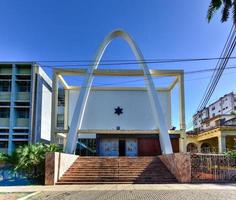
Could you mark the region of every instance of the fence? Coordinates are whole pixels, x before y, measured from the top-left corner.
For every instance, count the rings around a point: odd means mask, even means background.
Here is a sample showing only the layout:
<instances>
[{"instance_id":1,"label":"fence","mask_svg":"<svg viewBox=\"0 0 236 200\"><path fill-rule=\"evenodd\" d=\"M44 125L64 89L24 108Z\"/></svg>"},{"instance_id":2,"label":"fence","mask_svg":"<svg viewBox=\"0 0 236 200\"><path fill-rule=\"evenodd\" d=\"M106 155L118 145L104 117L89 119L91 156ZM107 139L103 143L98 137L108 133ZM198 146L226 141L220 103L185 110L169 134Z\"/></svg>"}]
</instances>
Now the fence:
<instances>
[{"instance_id":1,"label":"fence","mask_svg":"<svg viewBox=\"0 0 236 200\"><path fill-rule=\"evenodd\" d=\"M208 154L198 153L194 153L192 154L191 155L191 179L193 183L202 182L236 182L236 160L233 158L223 154Z\"/></svg>"}]
</instances>

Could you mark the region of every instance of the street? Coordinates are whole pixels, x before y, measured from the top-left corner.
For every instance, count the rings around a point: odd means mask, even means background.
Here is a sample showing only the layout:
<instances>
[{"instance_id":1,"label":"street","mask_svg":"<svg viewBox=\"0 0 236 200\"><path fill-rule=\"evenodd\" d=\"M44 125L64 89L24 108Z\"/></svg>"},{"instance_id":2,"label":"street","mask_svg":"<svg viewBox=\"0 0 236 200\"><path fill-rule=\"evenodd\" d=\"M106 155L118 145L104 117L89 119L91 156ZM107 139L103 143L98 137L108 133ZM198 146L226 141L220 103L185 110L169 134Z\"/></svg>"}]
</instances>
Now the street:
<instances>
[{"instance_id":1,"label":"street","mask_svg":"<svg viewBox=\"0 0 236 200\"><path fill-rule=\"evenodd\" d=\"M43 192L31 198L33 200L76 200L74 199L81 200L139 200L137 199L144 200L223 200L221 199L228 200L234 200L236 197L236 190L213 189L207 190L196 190L190 189L192 190L135 190L131 191L127 190L107 191L76 191L54 192Z\"/></svg>"}]
</instances>

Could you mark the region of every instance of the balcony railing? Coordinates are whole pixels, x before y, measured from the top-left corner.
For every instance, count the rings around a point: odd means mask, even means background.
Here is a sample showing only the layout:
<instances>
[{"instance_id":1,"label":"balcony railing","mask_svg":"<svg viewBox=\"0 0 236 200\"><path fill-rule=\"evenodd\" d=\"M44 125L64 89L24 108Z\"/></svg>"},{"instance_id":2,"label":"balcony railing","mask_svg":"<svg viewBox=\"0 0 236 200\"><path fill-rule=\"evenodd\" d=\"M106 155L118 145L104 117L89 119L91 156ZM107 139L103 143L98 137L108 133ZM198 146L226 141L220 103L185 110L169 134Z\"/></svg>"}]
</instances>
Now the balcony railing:
<instances>
[{"instance_id":1,"label":"balcony railing","mask_svg":"<svg viewBox=\"0 0 236 200\"><path fill-rule=\"evenodd\" d=\"M29 101L30 99L30 92L17 92L16 95L16 100L19 101Z\"/></svg>"},{"instance_id":2,"label":"balcony railing","mask_svg":"<svg viewBox=\"0 0 236 200\"><path fill-rule=\"evenodd\" d=\"M30 69L26 68L21 68L17 69L17 75L31 75L31 69L29 68Z\"/></svg>"},{"instance_id":3,"label":"balcony railing","mask_svg":"<svg viewBox=\"0 0 236 200\"><path fill-rule=\"evenodd\" d=\"M8 67L5 68L0 66L0 75L11 75L12 73L12 68L8 68Z\"/></svg>"},{"instance_id":4,"label":"balcony railing","mask_svg":"<svg viewBox=\"0 0 236 200\"><path fill-rule=\"evenodd\" d=\"M10 101L11 97L11 92L4 92L0 91L0 101Z\"/></svg>"},{"instance_id":5,"label":"balcony railing","mask_svg":"<svg viewBox=\"0 0 236 200\"><path fill-rule=\"evenodd\" d=\"M9 120L10 122L9 118L0 118L0 127L9 127Z\"/></svg>"},{"instance_id":6,"label":"balcony railing","mask_svg":"<svg viewBox=\"0 0 236 200\"><path fill-rule=\"evenodd\" d=\"M29 119L27 118L16 118L15 123L15 127L28 127L29 125Z\"/></svg>"}]
</instances>

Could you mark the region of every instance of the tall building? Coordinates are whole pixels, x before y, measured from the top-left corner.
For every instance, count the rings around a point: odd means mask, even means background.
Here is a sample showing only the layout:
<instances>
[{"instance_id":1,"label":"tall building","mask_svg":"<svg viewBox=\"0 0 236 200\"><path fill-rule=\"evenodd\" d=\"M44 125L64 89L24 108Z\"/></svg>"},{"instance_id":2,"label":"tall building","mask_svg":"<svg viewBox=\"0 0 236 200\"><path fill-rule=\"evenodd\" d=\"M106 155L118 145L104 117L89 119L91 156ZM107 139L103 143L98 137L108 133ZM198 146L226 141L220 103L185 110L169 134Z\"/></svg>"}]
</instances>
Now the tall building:
<instances>
[{"instance_id":1,"label":"tall building","mask_svg":"<svg viewBox=\"0 0 236 200\"><path fill-rule=\"evenodd\" d=\"M197 112L193 117L193 127L194 129L205 130L211 128L212 128L210 121L220 120L219 119L220 116L221 123L235 117L234 112L236 112L236 94L232 92L227 94L220 98L216 101L200 111ZM215 123L214 121L213 125ZM216 124L218 123L217 121Z\"/></svg>"},{"instance_id":2,"label":"tall building","mask_svg":"<svg viewBox=\"0 0 236 200\"><path fill-rule=\"evenodd\" d=\"M10 154L17 146L30 143L35 143L41 141L50 141L51 113L51 79L46 74L40 66L32 62L16 63L5 62L0 64L0 151L5 152Z\"/></svg>"}]
</instances>

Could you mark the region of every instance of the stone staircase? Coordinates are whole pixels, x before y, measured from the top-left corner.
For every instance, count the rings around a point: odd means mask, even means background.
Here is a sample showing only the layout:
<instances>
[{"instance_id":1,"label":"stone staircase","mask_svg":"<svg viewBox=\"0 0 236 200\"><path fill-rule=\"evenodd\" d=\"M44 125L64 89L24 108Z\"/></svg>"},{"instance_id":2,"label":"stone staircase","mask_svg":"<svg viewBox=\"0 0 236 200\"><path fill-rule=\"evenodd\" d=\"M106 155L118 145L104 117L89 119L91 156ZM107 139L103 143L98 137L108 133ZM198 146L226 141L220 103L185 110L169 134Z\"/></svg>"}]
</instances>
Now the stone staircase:
<instances>
[{"instance_id":1,"label":"stone staircase","mask_svg":"<svg viewBox=\"0 0 236 200\"><path fill-rule=\"evenodd\" d=\"M158 157L79 157L57 182L57 184L73 184L104 183L167 183L175 183L177 182L176 178L172 175L166 167L161 161Z\"/></svg>"}]
</instances>

